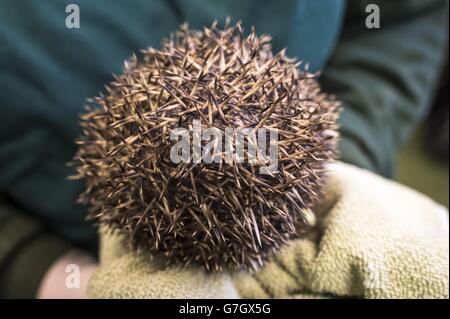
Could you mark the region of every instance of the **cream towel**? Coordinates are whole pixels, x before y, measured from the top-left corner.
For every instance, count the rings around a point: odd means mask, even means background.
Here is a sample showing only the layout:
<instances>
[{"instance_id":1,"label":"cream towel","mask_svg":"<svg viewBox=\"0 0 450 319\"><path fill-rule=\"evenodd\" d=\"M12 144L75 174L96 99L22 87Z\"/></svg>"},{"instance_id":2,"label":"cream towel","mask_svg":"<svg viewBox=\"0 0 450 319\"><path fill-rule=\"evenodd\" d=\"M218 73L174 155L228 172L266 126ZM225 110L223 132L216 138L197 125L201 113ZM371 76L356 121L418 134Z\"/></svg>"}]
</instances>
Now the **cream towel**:
<instances>
[{"instance_id":1,"label":"cream towel","mask_svg":"<svg viewBox=\"0 0 450 319\"><path fill-rule=\"evenodd\" d=\"M100 257L101 265L91 278L88 287L88 294L90 298L130 298L134 299L141 298L190 298L194 299L211 298L240 298L234 286L230 275L226 273L209 274L195 268L166 267L163 260L144 254L136 254L125 248L122 237L103 229L101 230Z\"/></svg>"},{"instance_id":2,"label":"cream towel","mask_svg":"<svg viewBox=\"0 0 450 319\"><path fill-rule=\"evenodd\" d=\"M396 183L350 165L339 163L329 166L330 175L325 186L325 196L317 210L317 228L308 238L293 241L272 258L261 271L252 275L244 272L229 274L225 273L212 275L197 269L165 268L160 260L149 262L149 257L135 254L123 248L119 236L102 236L101 266L90 281L89 294L95 298L127 297L132 298L291 298L353 297L368 298L449 298L449 238L448 211L423 195Z\"/></svg>"}]
</instances>

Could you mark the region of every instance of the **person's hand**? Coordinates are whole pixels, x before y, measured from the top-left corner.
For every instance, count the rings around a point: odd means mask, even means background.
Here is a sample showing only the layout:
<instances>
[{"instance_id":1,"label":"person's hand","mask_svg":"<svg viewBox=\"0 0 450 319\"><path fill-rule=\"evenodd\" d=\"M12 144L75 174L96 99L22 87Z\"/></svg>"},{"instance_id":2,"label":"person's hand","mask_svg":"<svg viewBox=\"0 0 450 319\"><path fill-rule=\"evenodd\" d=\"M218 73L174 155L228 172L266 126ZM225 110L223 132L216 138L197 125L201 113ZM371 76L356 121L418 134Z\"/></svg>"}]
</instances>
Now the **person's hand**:
<instances>
[{"instance_id":1,"label":"person's hand","mask_svg":"<svg viewBox=\"0 0 450 319\"><path fill-rule=\"evenodd\" d=\"M97 264L94 258L85 252L77 250L73 250L63 255L51 266L42 280L37 294L37 298L42 299L80 299L87 298L87 285L93 272L97 268Z\"/></svg>"}]
</instances>

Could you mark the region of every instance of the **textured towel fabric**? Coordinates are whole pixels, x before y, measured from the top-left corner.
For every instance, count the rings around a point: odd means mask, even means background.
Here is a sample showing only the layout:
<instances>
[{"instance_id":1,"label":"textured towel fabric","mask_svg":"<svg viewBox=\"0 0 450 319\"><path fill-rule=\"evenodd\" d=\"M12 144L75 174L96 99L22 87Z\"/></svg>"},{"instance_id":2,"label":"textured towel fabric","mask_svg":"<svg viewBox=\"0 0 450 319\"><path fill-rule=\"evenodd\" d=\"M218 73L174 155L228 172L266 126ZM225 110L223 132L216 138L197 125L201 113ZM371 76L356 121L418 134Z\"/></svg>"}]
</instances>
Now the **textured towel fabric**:
<instances>
[{"instance_id":1,"label":"textured towel fabric","mask_svg":"<svg viewBox=\"0 0 450 319\"><path fill-rule=\"evenodd\" d=\"M101 266L94 274L89 284L88 293L91 298L193 298L197 299L206 298L240 298L234 286L230 275L225 273L217 274L208 274L195 268L166 267L163 260L143 254L136 254L126 249L122 241L122 237L116 234L112 234L105 229L101 229L100 257Z\"/></svg>"},{"instance_id":2,"label":"textured towel fabric","mask_svg":"<svg viewBox=\"0 0 450 319\"><path fill-rule=\"evenodd\" d=\"M325 189L325 197L316 211L318 217L316 230L307 238L293 241L285 247L260 271L254 274L240 273L208 275L198 269L165 268L161 260L149 261L149 257L134 254L124 248L118 236L103 235L101 259L101 266L92 279L89 286L89 296L96 298L121 297L142 298L233 298L237 297L252 298L313 298L336 297L387 298L449 298L449 242L448 211L419 193L369 172L349 165L338 163L330 166L330 173Z\"/></svg>"}]
</instances>

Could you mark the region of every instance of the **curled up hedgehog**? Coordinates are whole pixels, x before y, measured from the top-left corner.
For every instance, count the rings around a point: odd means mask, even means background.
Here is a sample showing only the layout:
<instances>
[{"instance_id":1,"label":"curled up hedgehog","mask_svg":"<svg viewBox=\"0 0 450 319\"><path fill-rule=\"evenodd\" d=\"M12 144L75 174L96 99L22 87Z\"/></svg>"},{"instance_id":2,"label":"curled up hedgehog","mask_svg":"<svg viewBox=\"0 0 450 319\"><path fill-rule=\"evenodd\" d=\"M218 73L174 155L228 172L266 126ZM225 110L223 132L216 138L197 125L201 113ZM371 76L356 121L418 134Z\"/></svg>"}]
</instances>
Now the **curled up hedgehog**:
<instances>
[{"instance_id":1,"label":"curled up hedgehog","mask_svg":"<svg viewBox=\"0 0 450 319\"><path fill-rule=\"evenodd\" d=\"M81 202L89 205L89 217L113 230L124 234L131 249L164 255L169 262L182 265L197 264L204 266L206 270L239 269L256 270L288 240L303 236L309 227L310 209L319 198L326 164L334 159L338 135L337 131L338 103L330 96L320 91L316 75L301 69L299 61L287 57L284 50L276 54L272 53L269 35L257 36L254 31L245 36L239 23L221 28L214 22L211 27L196 32L184 25L164 41L160 50L152 48L143 51L140 58L133 57L125 63L124 72L106 87L106 92L92 100L81 120L83 131L74 161L77 171L75 178L83 178L87 188L80 197ZM214 146L225 143L224 147L211 148L211 140L201 135L195 159L195 126L203 130L212 129L217 133ZM192 144L184 155L177 157L180 139L173 139L177 130L183 132L182 137ZM241 130L249 133L241 139L226 139L227 134L236 137ZM243 157L232 153L242 145ZM268 165L267 149L275 150ZM213 160L206 161L203 154L209 154ZM255 138L263 135L263 145Z\"/></svg>"}]
</instances>

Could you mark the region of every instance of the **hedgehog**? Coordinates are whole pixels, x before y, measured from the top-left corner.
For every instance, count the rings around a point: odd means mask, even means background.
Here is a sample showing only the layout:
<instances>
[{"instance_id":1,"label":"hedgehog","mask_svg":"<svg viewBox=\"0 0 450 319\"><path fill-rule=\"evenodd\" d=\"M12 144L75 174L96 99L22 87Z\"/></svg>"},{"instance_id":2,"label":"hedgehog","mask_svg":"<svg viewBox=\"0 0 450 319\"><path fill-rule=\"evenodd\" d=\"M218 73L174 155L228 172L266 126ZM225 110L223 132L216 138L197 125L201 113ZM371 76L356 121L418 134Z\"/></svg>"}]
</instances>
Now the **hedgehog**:
<instances>
[{"instance_id":1,"label":"hedgehog","mask_svg":"<svg viewBox=\"0 0 450 319\"><path fill-rule=\"evenodd\" d=\"M123 234L129 249L148 252L150 256L163 255L168 262L185 266L196 264L208 271L237 270L242 269L252 271L260 269L266 260L290 240L303 237L311 227L312 206L319 200L327 166L336 156L339 104L334 97L321 91L318 81L319 73L310 73L300 60L287 57L285 48L276 54L272 52L270 35L256 35L254 28L246 35L240 23L221 26L215 22L209 27L194 31L185 23L161 43L160 49L150 48L141 51L138 59L135 54L124 63L123 72L105 87L105 91L89 101L81 118L82 134L77 141L78 150L72 163L76 168L75 179L83 179L86 186L78 201L88 205L88 218L112 230ZM267 158L251 157L248 150L256 142L251 134L243 139L244 157L239 161L225 161L226 151L214 152L214 162L193 161L191 155L179 162L173 160L170 153L177 142L171 138L171 132L179 128L192 130L194 120L203 129L213 128L222 132L241 129L277 131L276 137L265 144L276 147L276 170L261 171L262 166L267 167ZM206 142L202 141L199 148L204 148Z\"/></svg>"}]
</instances>

